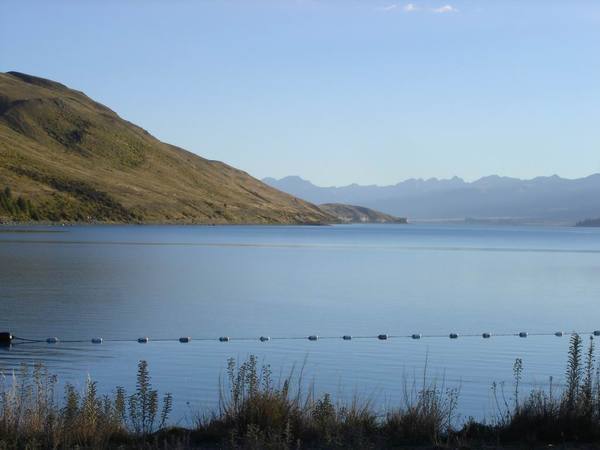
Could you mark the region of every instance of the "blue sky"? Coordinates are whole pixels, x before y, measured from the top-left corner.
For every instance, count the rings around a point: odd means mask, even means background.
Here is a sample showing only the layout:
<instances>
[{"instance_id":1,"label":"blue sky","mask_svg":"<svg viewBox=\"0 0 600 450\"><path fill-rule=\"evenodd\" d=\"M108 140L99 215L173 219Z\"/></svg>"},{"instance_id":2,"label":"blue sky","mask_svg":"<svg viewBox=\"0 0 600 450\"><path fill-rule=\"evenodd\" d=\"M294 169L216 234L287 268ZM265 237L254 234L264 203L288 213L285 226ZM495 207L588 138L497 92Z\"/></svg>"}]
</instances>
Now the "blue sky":
<instances>
[{"instance_id":1,"label":"blue sky","mask_svg":"<svg viewBox=\"0 0 600 450\"><path fill-rule=\"evenodd\" d=\"M85 92L160 138L209 158L221 160L259 177L298 174L320 185L365 184L388 184L412 177L448 177L457 175L470 180L493 173L521 177L556 174L574 178L600 171L600 1L494 1L296 0L182 1L0 0L0 71L17 70L53 79Z\"/></svg>"}]
</instances>

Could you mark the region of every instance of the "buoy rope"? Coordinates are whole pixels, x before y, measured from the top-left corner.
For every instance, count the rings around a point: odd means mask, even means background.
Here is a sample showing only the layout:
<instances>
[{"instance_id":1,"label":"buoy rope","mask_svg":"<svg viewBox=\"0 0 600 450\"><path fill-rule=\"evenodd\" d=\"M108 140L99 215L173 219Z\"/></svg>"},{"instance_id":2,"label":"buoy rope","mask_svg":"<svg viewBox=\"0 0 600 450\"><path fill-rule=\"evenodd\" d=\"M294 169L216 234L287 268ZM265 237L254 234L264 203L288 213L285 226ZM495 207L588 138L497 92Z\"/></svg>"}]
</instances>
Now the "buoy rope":
<instances>
[{"instance_id":1,"label":"buoy rope","mask_svg":"<svg viewBox=\"0 0 600 450\"><path fill-rule=\"evenodd\" d=\"M260 341L265 342L273 340L307 340L311 341L341 339L345 340L368 339L386 340L391 339L410 339L415 340L437 338L449 338L454 340L462 338L472 338L476 337L487 339L494 337L518 337L525 338L531 336L553 336L560 337L573 334L600 336L600 330L592 331L574 331L567 333L561 331L547 332L516 332L495 333L487 332L479 334L473 333L461 334L457 333L441 334L411 334L407 335L397 334L362 335L356 336L349 335L339 336L321 336L317 335L303 336L282 336L270 337L266 336L256 337L235 337L223 336L215 338L202 337L198 338L185 337L173 338L159 338L143 337L131 339L125 338L110 338L106 339L99 337L88 339L60 339L56 337L51 337L44 339L36 339L11 336L11 340L20 343L46 343L50 344L67 343L89 343L100 344L106 342L137 342L141 343L158 342L176 342L187 343L192 341L211 342L250 341Z\"/></svg>"}]
</instances>

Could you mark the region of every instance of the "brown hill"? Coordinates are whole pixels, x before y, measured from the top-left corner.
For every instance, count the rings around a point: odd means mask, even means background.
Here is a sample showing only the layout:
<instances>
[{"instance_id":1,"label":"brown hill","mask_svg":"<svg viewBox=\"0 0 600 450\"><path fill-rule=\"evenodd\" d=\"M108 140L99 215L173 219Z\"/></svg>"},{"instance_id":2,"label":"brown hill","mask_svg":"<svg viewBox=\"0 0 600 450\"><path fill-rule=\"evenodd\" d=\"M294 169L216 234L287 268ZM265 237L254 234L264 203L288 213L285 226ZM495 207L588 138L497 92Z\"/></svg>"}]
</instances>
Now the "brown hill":
<instances>
[{"instance_id":1,"label":"brown hill","mask_svg":"<svg viewBox=\"0 0 600 450\"><path fill-rule=\"evenodd\" d=\"M0 219L13 220L180 223L325 223L337 220L315 206L270 187L243 172L221 162L208 160L177 147L159 141L143 129L120 118L116 113L81 93L56 82L15 72L0 73L0 190L9 187L0 197Z\"/></svg>"}]
</instances>

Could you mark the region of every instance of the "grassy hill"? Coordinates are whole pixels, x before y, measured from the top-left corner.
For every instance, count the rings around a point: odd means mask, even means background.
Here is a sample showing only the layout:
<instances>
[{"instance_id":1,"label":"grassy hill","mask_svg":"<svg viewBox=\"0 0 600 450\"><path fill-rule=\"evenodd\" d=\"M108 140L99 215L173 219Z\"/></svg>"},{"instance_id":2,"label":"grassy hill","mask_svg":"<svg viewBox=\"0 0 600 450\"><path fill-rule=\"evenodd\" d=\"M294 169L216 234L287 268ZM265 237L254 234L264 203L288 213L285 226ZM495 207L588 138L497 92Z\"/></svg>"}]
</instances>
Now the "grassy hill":
<instances>
[{"instance_id":1,"label":"grassy hill","mask_svg":"<svg viewBox=\"0 0 600 450\"><path fill-rule=\"evenodd\" d=\"M407 219L394 216L387 214L368 208L359 206L334 203L318 205L321 209L329 214L334 216L343 223L407 223Z\"/></svg>"},{"instance_id":2,"label":"grassy hill","mask_svg":"<svg viewBox=\"0 0 600 450\"><path fill-rule=\"evenodd\" d=\"M161 142L141 128L120 118L116 113L81 93L56 82L15 72L0 73L0 192L0 219L97 222L204 223L278 223L283 224L332 222L337 220L314 205L270 187L243 172L221 162L208 160L177 147Z\"/></svg>"}]
</instances>

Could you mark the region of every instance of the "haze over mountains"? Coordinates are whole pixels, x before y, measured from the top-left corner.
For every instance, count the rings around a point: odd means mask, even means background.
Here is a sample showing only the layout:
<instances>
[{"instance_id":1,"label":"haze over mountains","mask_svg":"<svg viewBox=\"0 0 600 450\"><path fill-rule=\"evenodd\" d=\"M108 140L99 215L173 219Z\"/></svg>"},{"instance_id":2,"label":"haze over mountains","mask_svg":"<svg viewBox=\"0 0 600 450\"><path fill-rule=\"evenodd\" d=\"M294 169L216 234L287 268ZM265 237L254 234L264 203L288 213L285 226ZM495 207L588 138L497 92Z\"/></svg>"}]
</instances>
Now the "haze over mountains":
<instances>
[{"instance_id":1,"label":"haze over mountains","mask_svg":"<svg viewBox=\"0 0 600 450\"><path fill-rule=\"evenodd\" d=\"M320 187L298 176L289 176L281 179L265 178L264 182L278 189L314 203L343 203L358 204L393 215L406 217L410 220L461 220L465 219L521 223L539 223L572 224L582 219L600 217L600 173L578 179L565 179L558 176L539 177L528 180L491 175L469 183L458 177L447 179L411 179L388 186L369 185L365 186L355 184L339 187Z\"/></svg>"},{"instance_id":2,"label":"haze over mountains","mask_svg":"<svg viewBox=\"0 0 600 450\"><path fill-rule=\"evenodd\" d=\"M371 223L388 224L392 223L397 224L403 224L407 223L406 218L398 217L387 214L368 208L360 206L337 203L328 203L319 205L320 209L337 218L343 223Z\"/></svg>"}]
</instances>

